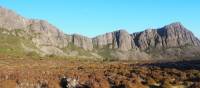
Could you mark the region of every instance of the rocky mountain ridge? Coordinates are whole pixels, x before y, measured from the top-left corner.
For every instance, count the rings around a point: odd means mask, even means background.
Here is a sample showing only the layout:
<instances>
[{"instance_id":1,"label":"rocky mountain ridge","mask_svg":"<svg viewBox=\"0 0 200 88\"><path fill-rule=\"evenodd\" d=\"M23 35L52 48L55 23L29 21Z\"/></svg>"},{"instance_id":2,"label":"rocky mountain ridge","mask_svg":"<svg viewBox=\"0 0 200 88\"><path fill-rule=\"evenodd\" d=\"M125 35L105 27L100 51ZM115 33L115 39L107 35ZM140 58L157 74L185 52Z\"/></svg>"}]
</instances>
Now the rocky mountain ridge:
<instances>
[{"instance_id":1,"label":"rocky mountain ridge","mask_svg":"<svg viewBox=\"0 0 200 88\"><path fill-rule=\"evenodd\" d=\"M200 41L195 37L193 33L183 26L181 23L177 22L167 25L161 28L155 29L151 29L136 33L132 33L132 34L129 33L125 30L119 30L101 35L97 36L93 38L89 38L81 35L75 34L71 35L65 34L57 28L51 24L46 21L42 20L40 20L28 19L21 16L12 11L2 7L0 7L0 28L7 29L10 31L15 30L22 30L24 31L19 33L14 31L14 35L24 37L28 40L30 40L37 49L38 50L36 50L38 54L42 54L43 56L48 55L71 56L79 56L79 55L84 53L83 57L87 53L86 57L87 56L98 57L96 56L101 57L101 55L99 55L99 52L104 49L110 49L106 51L111 50L110 54L112 54L112 56L121 55L123 56L123 54L127 56L134 57L135 59L136 54L143 54L139 56L142 56L147 50L154 49L179 48L185 46L199 47L200 45ZM125 52L131 54L126 55ZM70 53L65 53L68 52Z\"/></svg>"}]
</instances>

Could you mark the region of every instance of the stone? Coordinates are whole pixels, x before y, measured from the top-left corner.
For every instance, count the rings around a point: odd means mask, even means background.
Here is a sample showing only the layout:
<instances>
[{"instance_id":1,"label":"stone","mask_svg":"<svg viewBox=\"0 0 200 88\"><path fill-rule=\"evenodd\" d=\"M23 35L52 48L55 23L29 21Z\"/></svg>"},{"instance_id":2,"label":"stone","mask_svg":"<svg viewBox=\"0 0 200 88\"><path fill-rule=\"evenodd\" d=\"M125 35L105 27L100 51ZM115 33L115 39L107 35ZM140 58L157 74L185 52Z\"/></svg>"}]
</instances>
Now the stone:
<instances>
[{"instance_id":1,"label":"stone","mask_svg":"<svg viewBox=\"0 0 200 88\"><path fill-rule=\"evenodd\" d=\"M86 37L81 35L75 34L73 35L72 36L72 41L75 46L82 48L85 50L92 50L93 48L93 46L92 39Z\"/></svg>"},{"instance_id":2,"label":"stone","mask_svg":"<svg viewBox=\"0 0 200 88\"><path fill-rule=\"evenodd\" d=\"M0 7L0 28L5 28L9 30L16 29L24 29L26 27L28 20L25 18L17 14L13 11L5 8L4 7Z\"/></svg>"},{"instance_id":3,"label":"stone","mask_svg":"<svg viewBox=\"0 0 200 88\"><path fill-rule=\"evenodd\" d=\"M132 38L128 32L124 30L119 30L114 32L108 33L104 34L106 35L101 35L94 38L93 37L93 42L96 47L101 48L107 46L109 48L114 49L118 49L123 51L127 51L131 49L132 49L132 40L133 42Z\"/></svg>"},{"instance_id":4,"label":"stone","mask_svg":"<svg viewBox=\"0 0 200 88\"><path fill-rule=\"evenodd\" d=\"M148 29L144 31L139 32L130 34L124 29L119 30L100 35L93 38L89 38L78 34L69 35L64 33L54 26L48 22L43 20L29 19L23 17L19 15L13 11L2 7L0 7L0 27L2 30L2 34L9 35L17 36L31 41L35 47L23 46L23 45L27 44L22 42L22 46L27 51L34 51L38 52L43 55L52 55L50 54L61 56L74 55L78 56L80 51L90 53L87 55L91 55L100 57L98 54L98 50L105 49L111 49L113 53L111 53L115 58L132 59L140 57L147 59L145 57L150 57L144 53L152 49L155 50L163 50L164 54L168 50L170 54L177 51L173 49L176 48L181 52L192 56L193 53L200 52L199 50L195 50L195 52L193 48L200 47L200 42L198 38L194 36L194 34L186 28L179 22L172 23L161 28L155 29ZM65 51L64 49L70 45L80 48L84 50L75 50L71 51L70 49ZM183 47L189 47L194 47L188 52L181 49ZM161 52L157 54L161 54Z\"/></svg>"}]
</instances>

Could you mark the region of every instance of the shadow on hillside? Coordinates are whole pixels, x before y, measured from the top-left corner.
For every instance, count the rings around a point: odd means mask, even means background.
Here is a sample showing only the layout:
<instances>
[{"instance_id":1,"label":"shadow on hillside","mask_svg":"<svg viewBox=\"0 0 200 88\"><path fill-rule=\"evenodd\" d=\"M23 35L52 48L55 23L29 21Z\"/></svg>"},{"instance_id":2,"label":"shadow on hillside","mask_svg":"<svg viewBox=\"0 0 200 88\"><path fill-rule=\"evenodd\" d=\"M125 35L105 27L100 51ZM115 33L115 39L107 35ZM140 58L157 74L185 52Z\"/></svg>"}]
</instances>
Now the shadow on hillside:
<instances>
[{"instance_id":1,"label":"shadow on hillside","mask_svg":"<svg viewBox=\"0 0 200 88\"><path fill-rule=\"evenodd\" d=\"M200 60L190 60L192 61L186 60L182 60L184 61L180 61L172 62L173 61L169 62L159 62L147 64L143 64L142 66L154 66L162 68L175 68L181 70L192 70L190 69L196 70L200 70Z\"/></svg>"}]
</instances>

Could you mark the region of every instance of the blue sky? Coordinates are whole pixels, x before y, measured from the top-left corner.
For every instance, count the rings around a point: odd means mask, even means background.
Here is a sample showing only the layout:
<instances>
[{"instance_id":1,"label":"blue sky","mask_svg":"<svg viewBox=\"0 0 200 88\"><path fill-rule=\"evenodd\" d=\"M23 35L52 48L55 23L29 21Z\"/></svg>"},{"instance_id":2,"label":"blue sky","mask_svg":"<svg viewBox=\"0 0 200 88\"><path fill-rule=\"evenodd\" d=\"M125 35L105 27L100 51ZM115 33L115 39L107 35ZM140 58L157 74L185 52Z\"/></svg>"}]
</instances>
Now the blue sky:
<instances>
[{"instance_id":1,"label":"blue sky","mask_svg":"<svg viewBox=\"0 0 200 88\"><path fill-rule=\"evenodd\" d=\"M144 30L148 28L158 28L170 23L175 22L180 22L187 28L191 30L194 34L200 38L200 0L0 0L0 5L13 10L25 17L30 18L41 19L46 20L57 27L61 30L68 34L76 33L91 37L108 32L111 32L118 29L125 29L130 33L134 32L138 32Z\"/></svg>"}]
</instances>

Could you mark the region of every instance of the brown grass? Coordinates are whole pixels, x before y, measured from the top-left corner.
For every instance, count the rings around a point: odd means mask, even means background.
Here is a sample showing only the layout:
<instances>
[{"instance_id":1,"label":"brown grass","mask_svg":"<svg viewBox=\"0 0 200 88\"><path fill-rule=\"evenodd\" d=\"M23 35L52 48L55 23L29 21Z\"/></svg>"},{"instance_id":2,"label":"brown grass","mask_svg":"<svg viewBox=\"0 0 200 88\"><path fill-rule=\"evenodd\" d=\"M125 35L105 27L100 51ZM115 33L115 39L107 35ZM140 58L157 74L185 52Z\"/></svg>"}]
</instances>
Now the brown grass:
<instances>
[{"instance_id":1,"label":"brown grass","mask_svg":"<svg viewBox=\"0 0 200 88\"><path fill-rule=\"evenodd\" d=\"M83 86L81 87L98 88L152 88L169 88L175 86L179 86L186 87L190 88L191 86L194 88L198 88L199 84L199 70L185 70L162 68L155 66L143 66L137 65L133 62L109 62L87 61L81 61L61 59L17 59L2 57L0 57L0 88L33 88L37 87L42 88L61 88L60 83L61 78L64 76L72 78L79 78L79 83Z\"/></svg>"}]
</instances>

